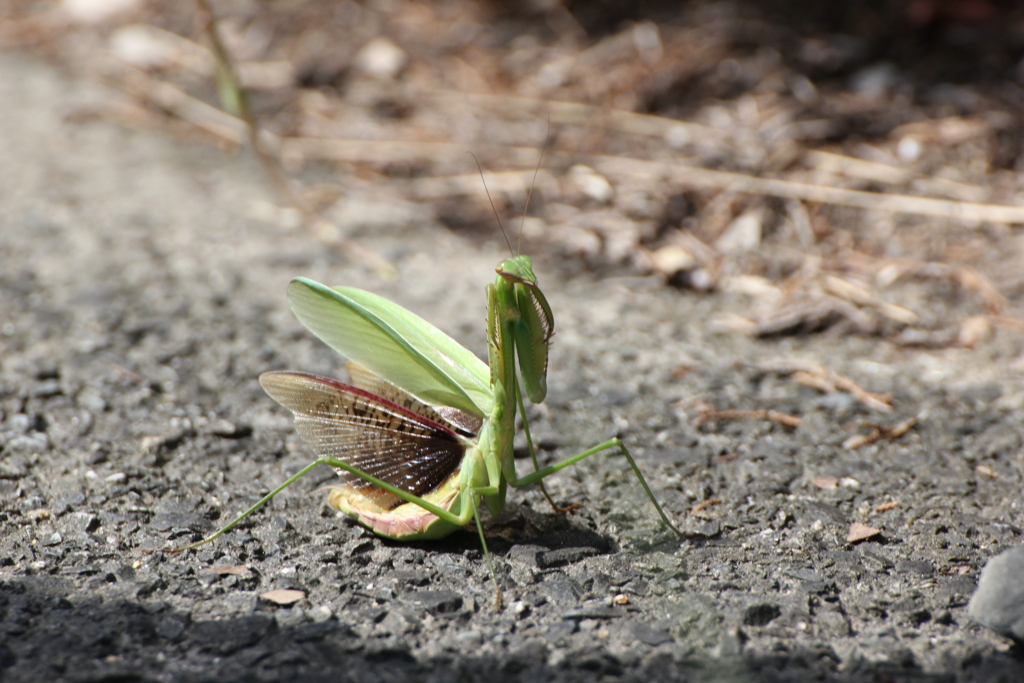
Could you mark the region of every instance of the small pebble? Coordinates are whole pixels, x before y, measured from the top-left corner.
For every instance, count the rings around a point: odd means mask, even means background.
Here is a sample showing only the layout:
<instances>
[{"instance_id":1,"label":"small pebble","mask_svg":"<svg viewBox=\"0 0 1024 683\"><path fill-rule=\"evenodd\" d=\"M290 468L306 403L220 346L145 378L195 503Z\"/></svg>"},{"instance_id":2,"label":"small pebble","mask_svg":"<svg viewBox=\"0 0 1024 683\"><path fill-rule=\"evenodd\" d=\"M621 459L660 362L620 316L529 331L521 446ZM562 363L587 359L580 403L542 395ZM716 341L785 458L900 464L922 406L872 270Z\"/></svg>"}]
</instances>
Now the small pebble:
<instances>
[{"instance_id":1,"label":"small pebble","mask_svg":"<svg viewBox=\"0 0 1024 683\"><path fill-rule=\"evenodd\" d=\"M479 630L467 630L456 634L453 639L461 648L468 648L477 646L481 644L483 640L483 637Z\"/></svg>"},{"instance_id":2,"label":"small pebble","mask_svg":"<svg viewBox=\"0 0 1024 683\"><path fill-rule=\"evenodd\" d=\"M49 519L53 517L52 511L46 508L39 508L28 511L25 516L32 522L36 522Z\"/></svg>"},{"instance_id":3,"label":"small pebble","mask_svg":"<svg viewBox=\"0 0 1024 683\"><path fill-rule=\"evenodd\" d=\"M968 615L976 622L995 632L1020 642L1024 642L1024 582L1020 581L1024 573L1024 546L1019 546L989 559L982 571L978 587L968 604Z\"/></svg>"},{"instance_id":4,"label":"small pebble","mask_svg":"<svg viewBox=\"0 0 1024 683\"><path fill-rule=\"evenodd\" d=\"M360 71L379 78L395 78L406 65L408 57L404 51L385 37L377 37L365 45L355 56L353 62L355 67Z\"/></svg>"},{"instance_id":5,"label":"small pebble","mask_svg":"<svg viewBox=\"0 0 1024 683\"><path fill-rule=\"evenodd\" d=\"M602 204L608 204L614 197L614 189L608 180L593 169L584 165L575 165L570 170L570 178L582 194Z\"/></svg>"},{"instance_id":6,"label":"small pebble","mask_svg":"<svg viewBox=\"0 0 1024 683\"><path fill-rule=\"evenodd\" d=\"M922 156L923 150L923 146L920 140L913 136L905 136L898 142L896 150L897 155L903 162L912 162L916 161Z\"/></svg>"},{"instance_id":7,"label":"small pebble","mask_svg":"<svg viewBox=\"0 0 1024 683\"><path fill-rule=\"evenodd\" d=\"M322 623L328 621L333 617L333 613L330 607L326 605L321 605L312 609L307 613L310 620L316 623Z\"/></svg>"}]
</instances>

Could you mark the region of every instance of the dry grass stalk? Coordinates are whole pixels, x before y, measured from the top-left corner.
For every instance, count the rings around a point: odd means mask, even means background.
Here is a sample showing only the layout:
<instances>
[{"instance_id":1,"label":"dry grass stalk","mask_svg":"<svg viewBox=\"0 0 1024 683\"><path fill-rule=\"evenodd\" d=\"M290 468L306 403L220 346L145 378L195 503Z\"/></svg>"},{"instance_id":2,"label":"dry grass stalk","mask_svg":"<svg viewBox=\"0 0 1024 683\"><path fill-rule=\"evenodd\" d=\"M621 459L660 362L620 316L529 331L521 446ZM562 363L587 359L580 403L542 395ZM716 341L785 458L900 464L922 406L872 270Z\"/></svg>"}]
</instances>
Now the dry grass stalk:
<instances>
[{"instance_id":1,"label":"dry grass stalk","mask_svg":"<svg viewBox=\"0 0 1024 683\"><path fill-rule=\"evenodd\" d=\"M847 393L872 410L885 413L891 412L893 399L892 394L871 392L864 389L851 379L830 370L820 364L810 361L792 360L787 359L755 366L761 371L781 375L792 375L795 381L814 388L825 393L840 391Z\"/></svg>"},{"instance_id":2,"label":"dry grass stalk","mask_svg":"<svg viewBox=\"0 0 1024 683\"><path fill-rule=\"evenodd\" d=\"M224 105L228 108L237 110L238 116L244 126L245 138L257 154L265 171L277 187L279 191L303 216L306 227L321 241L349 255L353 260L364 263L383 274L394 274L395 268L387 260L344 235L343 231L322 215L294 190L270 144L273 140L263 134L250 107L247 94L240 84L236 68L220 37L219 27L207 0L196 0L200 22L209 41L217 68L218 89ZM196 102L191 102L189 107L200 111L212 118L211 107L200 108ZM235 123L228 124L225 120L223 127L235 127Z\"/></svg>"}]
</instances>

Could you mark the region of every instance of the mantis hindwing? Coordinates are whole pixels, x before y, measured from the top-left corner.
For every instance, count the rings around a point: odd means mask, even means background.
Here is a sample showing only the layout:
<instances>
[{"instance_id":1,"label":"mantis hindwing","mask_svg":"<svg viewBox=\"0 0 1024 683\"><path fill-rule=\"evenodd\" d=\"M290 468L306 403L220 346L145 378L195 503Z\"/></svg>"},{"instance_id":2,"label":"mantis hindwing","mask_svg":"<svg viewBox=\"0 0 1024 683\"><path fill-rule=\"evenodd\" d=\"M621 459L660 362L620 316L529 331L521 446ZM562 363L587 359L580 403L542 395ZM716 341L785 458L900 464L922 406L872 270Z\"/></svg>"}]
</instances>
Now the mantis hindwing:
<instances>
[{"instance_id":1,"label":"mantis hindwing","mask_svg":"<svg viewBox=\"0 0 1024 683\"><path fill-rule=\"evenodd\" d=\"M625 446L617 437L551 466L539 470L526 423L527 441L536 471L519 478L512 458L516 411L523 408L519 377L532 403L545 399L548 350L553 328L552 312L537 283L529 256L518 256L498 264L495 282L487 288L488 365L431 324L394 303L366 291L345 287L333 288L299 277L288 285L289 305L305 327L349 360L352 385L309 374L292 372L267 372L258 379L269 395L295 415L296 429L318 458L223 528L192 548L225 533L293 482L319 464L330 465L347 481L329 494L329 503L380 535L405 540L441 538L475 520L489 567L491 561L477 510L481 500L495 516L502 510L508 485L519 487L540 482L546 477L597 452L616 451L624 454L665 525L681 536L661 508ZM491 567L500 605L500 588Z\"/></svg>"}]
</instances>

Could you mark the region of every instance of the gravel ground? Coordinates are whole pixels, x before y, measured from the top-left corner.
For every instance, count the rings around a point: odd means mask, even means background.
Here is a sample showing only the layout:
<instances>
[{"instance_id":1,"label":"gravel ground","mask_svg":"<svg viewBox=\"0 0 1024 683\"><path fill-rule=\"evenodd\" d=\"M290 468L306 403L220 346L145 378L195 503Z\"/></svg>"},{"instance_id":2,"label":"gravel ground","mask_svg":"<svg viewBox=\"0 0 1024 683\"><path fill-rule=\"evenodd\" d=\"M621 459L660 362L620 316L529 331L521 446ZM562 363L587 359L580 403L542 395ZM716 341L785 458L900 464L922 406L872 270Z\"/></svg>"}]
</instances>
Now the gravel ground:
<instances>
[{"instance_id":1,"label":"gravel ground","mask_svg":"<svg viewBox=\"0 0 1024 683\"><path fill-rule=\"evenodd\" d=\"M547 405L529 411L547 463L617 434L626 440L668 511L694 538L681 543L660 525L622 459L596 456L548 481L557 500L582 506L569 516L554 515L535 489L513 493L502 517L487 522L489 542L505 592L506 609L494 612L492 587L474 530L438 542L406 544L381 540L334 514L322 500L334 474L316 471L225 538L194 552L170 556L143 551L187 543L234 515L311 459L285 412L264 395L255 379L262 371L288 368L341 377L341 360L301 328L288 311L283 288L293 275L371 289L432 320L478 354L485 352L483 289L503 255L500 238L458 235L421 219L418 205L380 201L369 186L355 186L347 200L356 238L397 265L398 277L381 278L289 226L255 160L122 129L81 115L107 95L25 57L0 55L0 258L0 679L13 681L350 680L1024 681L1021 652L967 619L966 606L987 558L1021 542L1024 340L1004 330L978 349L908 350L874 338L831 336L755 339L710 334L703 323L737 303L724 294L697 295L668 290L648 279L604 278L537 255L539 276L557 318ZM846 393L823 394L774 370L779 362L823 363L869 390L894 394L894 412L880 416ZM772 409L804 418L797 429L766 420L693 421L702 404L722 409ZM921 421L904 434L851 450L843 445L862 421L894 426L912 417ZM287 606L261 596L274 589L298 589L305 598ZM846 541L855 522L881 531L857 543Z\"/></svg>"}]
</instances>

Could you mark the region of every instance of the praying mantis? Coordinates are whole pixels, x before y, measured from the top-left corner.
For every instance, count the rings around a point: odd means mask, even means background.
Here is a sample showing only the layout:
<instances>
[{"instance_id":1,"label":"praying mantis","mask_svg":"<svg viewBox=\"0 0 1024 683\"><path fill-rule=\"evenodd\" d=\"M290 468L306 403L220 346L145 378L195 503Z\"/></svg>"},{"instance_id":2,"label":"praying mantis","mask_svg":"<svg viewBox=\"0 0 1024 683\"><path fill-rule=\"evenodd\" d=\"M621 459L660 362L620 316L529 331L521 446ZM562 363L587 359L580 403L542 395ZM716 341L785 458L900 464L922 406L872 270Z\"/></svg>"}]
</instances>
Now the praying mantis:
<instances>
[{"instance_id":1,"label":"praying mantis","mask_svg":"<svg viewBox=\"0 0 1024 683\"><path fill-rule=\"evenodd\" d=\"M429 322L376 294L349 287L328 287L300 276L290 282L286 294L293 313L308 330L347 359L352 384L301 372L268 372L259 376L260 385L276 401L293 413L296 430L318 457L216 533L184 550L208 543L228 531L321 463L334 468L346 481L329 492L328 503L379 535L398 540L440 539L474 521L496 591L496 607L501 608L501 593L478 512L481 500L494 517L502 513L508 486L518 488L537 483L556 511L558 507L543 488L543 479L596 453L616 451L624 455L663 522L675 534L684 537L659 504L630 452L619 438L613 438L548 467L539 467L525 414L522 390L535 405L546 398L548 353L554 326L552 311L538 285L530 256L518 255L499 263L494 283L486 287L488 365ZM517 408L521 414L534 472L518 477L512 452Z\"/></svg>"}]
</instances>

